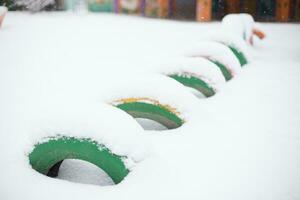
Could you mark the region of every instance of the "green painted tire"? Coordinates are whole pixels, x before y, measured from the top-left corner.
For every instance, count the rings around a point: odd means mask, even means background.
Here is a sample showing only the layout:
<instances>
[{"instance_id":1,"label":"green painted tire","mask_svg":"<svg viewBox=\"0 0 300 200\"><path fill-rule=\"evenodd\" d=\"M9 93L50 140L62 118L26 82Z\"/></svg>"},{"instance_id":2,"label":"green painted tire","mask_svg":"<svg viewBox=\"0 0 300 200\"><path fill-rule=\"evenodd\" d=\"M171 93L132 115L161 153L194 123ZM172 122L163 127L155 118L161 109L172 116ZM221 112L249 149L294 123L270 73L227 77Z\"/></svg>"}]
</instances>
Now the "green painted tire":
<instances>
[{"instance_id":1,"label":"green painted tire","mask_svg":"<svg viewBox=\"0 0 300 200\"><path fill-rule=\"evenodd\" d=\"M200 92L207 97L210 97L214 95L215 94L215 90L207 83L199 78L188 74L184 75L174 74L170 74L172 75L167 75L170 77L176 80L184 85L188 87L193 88Z\"/></svg>"},{"instance_id":2,"label":"green painted tire","mask_svg":"<svg viewBox=\"0 0 300 200\"><path fill-rule=\"evenodd\" d=\"M180 118L177 114L160 105L153 104L144 102L126 102L115 106L126 112L135 118L144 118L152 120L157 122L163 125L167 128L170 129L174 129L180 127L184 122L184 120Z\"/></svg>"},{"instance_id":3,"label":"green painted tire","mask_svg":"<svg viewBox=\"0 0 300 200\"><path fill-rule=\"evenodd\" d=\"M243 52L232 46L228 46L230 49L232 51L239 61L239 63L240 63L242 67L248 63L248 61L246 57Z\"/></svg>"},{"instance_id":4,"label":"green painted tire","mask_svg":"<svg viewBox=\"0 0 300 200\"><path fill-rule=\"evenodd\" d=\"M124 163L122 159L123 157L113 154L109 149L93 140L85 138L79 138L62 136L48 138L47 142L42 142L35 145L33 151L29 155L29 160L32 168L41 173L49 176L53 177L57 176L59 168L63 160L68 159L78 159L86 161L91 163L97 166L107 173L112 179L116 184L121 182L125 178L129 172Z\"/></svg>"},{"instance_id":5,"label":"green painted tire","mask_svg":"<svg viewBox=\"0 0 300 200\"><path fill-rule=\"evenodd\" d=\"M209 59L210 61L217 65L217 66L221 71L226 81L228 81L232 79L233 77L233 76L229 70L227 69L225 65L220 62L215 60Z\"/></svg>"}]
</instances>

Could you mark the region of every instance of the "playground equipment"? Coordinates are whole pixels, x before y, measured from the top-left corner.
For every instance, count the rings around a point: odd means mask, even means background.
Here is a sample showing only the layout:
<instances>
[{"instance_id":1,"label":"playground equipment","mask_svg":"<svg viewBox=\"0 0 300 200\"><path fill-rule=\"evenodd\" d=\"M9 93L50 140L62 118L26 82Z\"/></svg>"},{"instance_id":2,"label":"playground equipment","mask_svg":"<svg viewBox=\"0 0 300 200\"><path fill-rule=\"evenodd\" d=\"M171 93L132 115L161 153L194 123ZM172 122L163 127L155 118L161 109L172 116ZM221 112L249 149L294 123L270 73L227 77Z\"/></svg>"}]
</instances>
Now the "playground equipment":
<instances>
[{"instance_id":1,"label":"playground equipment","mask_svg":"<svg viewBox=\"0 0 300 200\"><path fill-rule=\"evenodd\" d=\"M163 74L172 78L186 86L194 89L201 93L206 97L210 97L214 95L219 89L221 85L225 83L225 80L221 72L218 67L213 63L206 59L202 58L186 58L182 59L175 59L167 63L164 63L165 66L163 70L161 70Z\"/></svg>"},{"instance_id":2,"label":"playground equipment","mask_svg":"<svg viewBox=\"0 0 300 200\"><path fill-rule=\"evenodd\" d=\"M103 1L95 0L88 0L88 9L93 12L113 12L114 10L114 1L112 0L101 0Z\"/></svg>"},{"instance_id":3,"label":"playground equipment","mask_svg":"<svg viewBox=\"0 0 300 200\"><path fill-rule=\"evenodd\" d=\"M122 110L126 112L135 118L144 118L152 120L157 122L163 125L169 129L174 129L180 127L184 122L184 120L180 117L180 113L177 110L177 109L165 104L162 104L157 100L145 97L141 97L143 98L128 98L116 100L112 102L113 105Z\"/></svg>"},{"instance_id":4,"label":"playground equipment","mask_svg":"<svg viewBox=\"0 0 300 200\"><path fill-rule=\"evenodd\" d=\"M0 6L0 29L2 25L6 14L8 10L7 7L3 6Z\"/></svg>"},{"instance_id":5,"label":"playground equipment","mask_svg":"<svg viewBox=\"0 0 300 200\"><path fill-rule=\"evenodd\" d=\"M116 12L120 13L137 14L142 13L142 9L144 4L144 2L140 0L115 0L116 8Z\"/></svg>"},{"instance_id":6,"label":"playground equipment","mask_svg":"<svg viewBox=\"0 0 300 200\"><path fill-rule=\"evenodd\" d=\"M92 104L81 106L76 103L70 106L61 107L60 104L58 109L50 110L45 109L43 117L30 119L27 123L30 127L26 131L31 135L30 148L26 151L28 156L29 162L33 169L42 174L52 177L58 177L59 169L64 160L69 159L76 159L86 161L100 168L117 184L121 182L127 175L130 171L130 169L136 162L141 161L144 150L135 144L144 141L139 139L141 134L142 129L137 122L125 113L113 107L106 104ZM111 126L114 122L118 122L118 126ZM62 112L60 115L56 115L58 110ZM122 133L125 129L129 132ZM127 138L134 138L134 141ZM135 156L138 151L139 155Z\"/></svg>"},{"instance_id":7,"label":"playground equipment","mask_svg":"<svg viewBox=\"0 0 300 200\"><path fill-rule=\"evenodd\" d=\"M226 65L214 59L212 59L208 57L206 58L218 66L226 80L227 81L231 80L233 77L233 76L228 68L227 66L226 68Z\"/></svg>"},{"instance_id":8,"label":"playground equipment","mask_svg":"<svg viewBox=\"0 0 300 200\"><path fill-rule=\"evenodd\" d=\"M196 76L197 75L190 73L186 72L181 74L177 73L171 74L168 76L176 80L186 86L189 87L193 88L200 92L207 97L209 97L213 96L216 92L213 88L200 77Z\"/></svg>"},{"instance_id":9,"label":"playground equipment","mask_svg":"<svg viewBox=\"0 0 300 200\"><path fill-rule=\"evenodd\" d=\"M252 45L254 45L253 41L253 37L257 36L260 40L265 38L265 34L255 25L255 22L252 16L248 14L242 13L244 14L230 14L225 16L222 20L222 30L229 33L232 36L236 36L241 38L248 43Z\"/></svg>"},{"instance_id":10,"label":"playground equipment","mask_svg":"<svg viewBox=\"0 0 300 200\"><path fill-rule=\"evenodd\" d=\"M290 0L281 0L276 2L276 17L277 21L282 22L287 22L289 20L291 12L291 7L292 1Z\"/></svg>"},{"instance_id":11,"label":"playground equipment","mask_svg":"<svg viewBox=\"0 0 300 200\"><path fill-rule=\"evenodd\" d=\"M231 80L241 69L241 65L240 65L239 61L233 52L225 45L218 42L214 42L212 41L210 42L203 42L199 43L197 48L190 52L189 56L194 57L200 57L205 58L217 65L221 71L223 75L226 80L227 81Z\"/></svg>"},{"instance_id":12,"label":"playground equipment","mask_svg":"<svg viewBox=\"0 0 300 200\"><path fill-rule=\"evenodd\" d=\"M247 45L245 41L244 42L241 38L237 38L230 36L226 37L222 36L221 37L215 36L214 39L215 41L219 42L224 45L227 46L236 57L238 60L242 68L243 67L249 63L249 50Z\"/></svg>"},{"instance_id":13,"label":"playground equipment","mask_svg":"<svg viewBox=\"0 0 300 200\"><path fill-rule=\"evenodd\" d=\"M197 21L204 22L211 21L212 15L212 0L197 0L197 9L196 7L197 12L196 15Z\"/></svg>"},{"instance_id":14,"label":"playground equipment","mask_svg":"<svg viewBox=\"0 0 300 200\"><path fill-rule=\"evenodd\" d=\"M123 98L116 98L110 102L120 114L125 112L135 118L143 118L155 121L163 125L169 129L174 129L183 125L188 118L183 117L180 103L188 102L186 104L193 104L193 96L182 96L183 101L175 106L166 99L177 99L184 92L179 89L183 87L178 82L188 87L196 89L207 97L213 96L219 90L219 86L234 77L241 70L241 66L249 62L242 49L233 42L231 43L227 41L212 42L200 42L198 48L194 49L186 58L179 61L175 59L164 67L159 73L168 76L165 83L163 80L155 85L156 81L152 80L151 84L144 84L140 82L133 83L142 90L141 94L134 91ZM67 131L62 131L62 135L50 134L43 137L34 144L32 149L28 154L29 161L32 168L42 174L52 177L57 177L62 162L66 159L80 159L91 163L97 166L107 173L117 185L129 174L130 170L126 164L127 154L120 153L116 153L110 145L108 145L96 136L86 136L78 134L72 135ZM104 128L97 123L104 123L99 119L111 118L116 121L121 121L126 124L131 121L124 121L123 117L117 118L110 113L106 114L104 108L97 110L93 108L86 112L78 112L79 120L71 123L71 127L84 121L79 127L81 131L81 127L83 123L84 129L90 125L98 131ZM64 120L75 116L71 113L66 116L62 116L63 121ZM93 113L101 113L103 111L102 118L98 116L93 116ZM243 32L246 36L243 38L248 39L247 30ZM172 84L179 85L178 88L174 87L168 87ZM110 130L113 123L110 121L108 130ZM91 125L89 120L96 120ZM173 93L167 93L174 89ZM167 81L172 82L169 86ZM136 139L136 137L132 137L131 140ZM122 144L117 144L117 146L122 146ZM167 87L163 88L166 83ZM133 89L128 86L129 90ZM170 80L171 78L177 81ZM131 131L125 128L126 131ZM157 92L156 89L161 91Z\"/></svg>"},{"instance_id":15,"label":"playground equipment","mask_svg":"<svg viewBox=\"0 0 300 200\"><path fill-rule=\"evenodd\" d=\"M235 55L239 61L242 67L246 64L248 63L248 61L246 57L243 52L236 47L230 45L228 46Z\"/></svg>"},{"instance_id":16,"label":"playground equipment","mask_svg":"<svg viewBox=\"0 0 300 200\"><path fill-rule=\"evenodd\" d=\"M146 16L152 17L156 17L165 18L169 16L170 14L170 2L167 0L146 0L144 1L145 5L145 11L144 11Z\"/></svg>"},{"instance_id":17,"label":"playground equipment","mask_svg":"<svg viewBox=\"0 0 300 200\"><path fill-rule=\"evenodd\" d=\"M53 177L57 177L60 166L65 159L78 159L86 161L94 164L100 168L108 174L116 184L121 182L127 175L129 171L124 164L123 157L113 154L108 148L101 144L89 138L79 138L67 136L57 136L57 137L44 138L42 142L35 144L33 151L29 154L29 158L31 166L37 171L48 176Z\"/></svg>"}]
</instances>

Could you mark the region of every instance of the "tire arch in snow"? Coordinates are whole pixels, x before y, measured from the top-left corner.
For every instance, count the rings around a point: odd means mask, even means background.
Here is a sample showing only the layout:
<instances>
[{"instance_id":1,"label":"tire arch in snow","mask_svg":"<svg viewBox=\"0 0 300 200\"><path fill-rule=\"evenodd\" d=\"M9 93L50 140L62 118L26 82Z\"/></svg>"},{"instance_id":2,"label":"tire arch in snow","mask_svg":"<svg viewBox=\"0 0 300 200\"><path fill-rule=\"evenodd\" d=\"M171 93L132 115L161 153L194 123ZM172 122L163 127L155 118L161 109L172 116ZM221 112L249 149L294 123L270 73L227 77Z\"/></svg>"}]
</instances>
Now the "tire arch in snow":
<instances>
[{"instance_id":1,"label":"tire arch in snow","mask_svg":"<svg viewBox=\"0 0 300 200\"><path fill-rule=\"evenodd\" d=\"M29 158L32 168L41 173L47 175L51 177L56 177L58 174L59 168L64 159L77 159L86 161L91 163L97 166L107 173L111 177L115 184L119 183L126 177L129 172L124 163L122 158L125 158L112 153L108 148L101 144L88 138L79 138L66 136L50 137L44 142L39 143L35 145L33 150L29 153Z\"/></svg>"},{"instance_id":2,"label":"tire arch in snow","mask_svg":"<svg viewBox=\"0 0 300 200\"><path fill-rule=\"evenodd\" d=\"M264 32L261 29L250 14L243 13L241 14L229 14L225 16L222 20L221 28L222 34L213 34L213 39L222 43L228 46L237 57L242 66L248 63L250 59L249 49L249 45L254 46L254 36L262 40L266 37Z\"/></svg>"},{"instance_id":3,"label":"tire arch in snow","mask_svg":"<svg viewBox=\"0 0 300 200\"><path fill-rule=\"evenodd\" d=\"M221 71L226 81L230 80L240 72L241 68L239 61L233 52L226 45L222 44L219 42L210 41L208 42L202 42L198 44L198 46L193 49L188 55L188 56L193 57L200 57L205 58L217 65Z\"/></svg>"},{"instance_id":4,"label":"tire arch in snow","mask_svg":"<svg viewBox=\"0 0 300 200\"><path fill-rule=\"evenodd\" d=\"M163 125L167 128L170 129L174 129L179 127L182 126L185 121L180 117L180 113L177 110L177 109L170 106L166 104L162 104L157 100L152 99L150 98L144 97L142 98L126 98L113 101L112 104L113 105L122 110L126 112L130 115L135 118L143 118L152 120L157 122Z\"/></svg>"},{"instance_id":5,"label":"tire arch in snow","mask_svg":"<svg viewBox=\"0 0 300 200\"><path fill-rule=\"evenodd\" d=\"M180 73L169 74L168 76L176 80L186 86L189 87L193 88L202 93L205 97L209 97L213 96L216 92L211 86L202 79L196 75L188 72L186 72L179 74Z\"/></svg>"},{"instance_id":6,"label":"tire arch in snow","mask_svg":"<svg viewBox=\"0 0 300 200\"><path fill-rule=\"evenodd\" d=\"M163 62L159 64L152 63L152 70L136 73L129 79L123 80L114 86L110 85L106 93L111 94L111 96L103 98L103 102L107 103L121 110L134 118L142 118L154 121L164 126L168 129L174 129L180 127L189 121L191 113L194 112L193 106L199 103L199 99L194 95L183 85L177 81L163 74L162 71L156 71L161 70L160 66L167 66L162 64Z\"/></svg>"},{"instance_id":7,"label":"tire arch in snow","mask_svg":"<svg viewBox=\"0 0 300 200\"><path fill-rule=\"evenodd\" d=\"M228 47L235 56L239 62L241 67L249 63L249 53L247 45L242 39L236 38L232 36L234 35L228 35L224 34L221 36L215 36L214 40Z\"/></svg>"},{"instance_id":8,"label":"tire arch in snow","mask_svg":"<svg viewBox=\"0 0 300 200\"><path fill-rule=\"evenodd\" d=\"M143 131L137 122L125 113L111 106L97 102L75 101L71 102L68 100L57 103L55 108L49 109L42 104L38 111L44 114L42 115L33 116L27 119L24 115L24 120L28 126L25 131L30 137L30 144L26 144L26 155L32 168L39 173L55 178L58 174L60 166L65 159L76 159L85 161L95 165L106 173L113 181L116 184L120 183L132 169L135 164L143 160L147 154L147 141L144 140L141 133ZM118 122L118 126L111 125ZM143 142L143 146L139 145Z\"/></svg>"},{"instance_id":9,"label":"tire arch in snow","mask_svg":"<svg viewBox=\"0 0 300 200\"><path fill-rule=\"evenodd\" d=\"M225 80L222 74L216 65L206 59L200 57L198 58L192 58L187 57L179 59L173 59L167 62L163 63L159 70L159 72L177 81L186 86L194 89L201 93L206 97L211 97L220 89L221 85L225 83Z\"/></svg>"},{"instance_id":10,"label":"tire arch in snow","mask_svg":"<svg viewBox=\"0 0 300 200\"><path fill-rule=\"evenodd\" d=\"M256 36L257 37L261 40L262 40L266 37L265 33L261 30L260 29L259 25L255 22L254 18L249 14L245 13L242 13L238 14L229 14L222 18L222 31L227 32L231 35L237 36L237 38L242 38L244 41L253 46L254 44L253 38Z\"/></svg>"},{"instance_id":11,"label":"tire arch in snow","mask_svg":"<svg viewBox=\"0 0 300 200\"><path fill-rule=\"evenodd\" d=\"M237 58L239 60L240 64L242 67L247 64L248 64L248 60L243 52L236 47L232 45L227 45Z\"/></svg>"},{"instance_id":12,"label":"tire arch in snow","mask_svg":"<svg viewBox=\"0 0 300 200\"><path fill-rule=\"evenodd\" d=\"M208 57L206 57L207 59L213 63L218 66L222 73L226 81L228 81L232 79L233 77L232 73L230 71L226 66L225 64L215 59Z\"/></svg>"}]
</instances>

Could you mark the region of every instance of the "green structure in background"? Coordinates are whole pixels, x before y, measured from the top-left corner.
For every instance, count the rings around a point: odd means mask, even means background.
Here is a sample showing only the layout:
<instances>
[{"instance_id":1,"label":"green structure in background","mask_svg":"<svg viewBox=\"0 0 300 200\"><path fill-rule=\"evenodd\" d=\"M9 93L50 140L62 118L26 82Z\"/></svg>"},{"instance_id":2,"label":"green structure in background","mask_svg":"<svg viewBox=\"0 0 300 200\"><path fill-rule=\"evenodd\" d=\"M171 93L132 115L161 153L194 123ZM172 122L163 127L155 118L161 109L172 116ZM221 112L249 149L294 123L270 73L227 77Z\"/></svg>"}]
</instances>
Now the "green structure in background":
<instances>
[{"instance_id":1,"label":"green structure in background","mask_svg":"<svg viewBox=\"0 0 300 200\"><path fill-rule=\"evenodd\" d=\"M79 1L80 0L64 0L63 3L65 10L74 10Z\"/></svg>"},{"instance_id":2,"label":"green structure in background","mask_svg":"<svg viewBox=\"0 0 300 200\"><path fill-rule=\"evenodd\" d=\"M210 97L214 95L215 93L214 89L213 88L209 86L209 84L197 77L187 74L172 74L168 76L176 80L186 86L189 87L193 88L200 92L207 97Z\"/></svg>"},{"instance_id":3,"label":"green structure in background","mask_svg":"<svg viewBox=\"0 0 300 200\"><path fill-rule=\"evenodd\" d=\"M158 105L145 102L125 102L115 106L117 107L131 115L132 117L137 118L143 118L152 120L157 122L163 125L167 128L170 129L174 129L180 127L184 122L184 120L182 119L175 113L165 107L161 105Z\"/></svg>"},{"instance_id":4,"label":"green structure in background","mask_svg":"<svg viewBox=\"0 0 300 200\"><path fill-rule=\"evenodd\" d=\"M13 5L13 1L11 0L0 0L0 6L2 6L11 7Z\"/></svg>"},{"instance_id":5,"label":"green structure in background","mask_svg":"<svg viewBox=\"0 0 300 200\"><path fill-rule=\"evenodd\" d=\"M118 0L120 1L115 1L116 5L116 10L118 13L135 14L141 14L142 12L142 6L144 5L142 0Z\"/></svg>"},{"instance_id":6,"label":"green structure in background","mask_svg":"<svg viewBox=\"0 0 300 200\"><path fill-rule=\"evenodd\" d=\"M103 1L95 0L88 0L88 9L93 12L113 12L114 10L114 0L101 0Z\"/></svg>"},{"instance_id":7,"label":"green structure in background","mask_svg":"<svg viewBox=\"0 0 300 200\"><path fill-rule=\"evenodd\" d=\"M13 0L0 0L0 6L5 6L9 9L8 10L12 11L21 10L25 9L22 7L24 6L16 5Z\"/></svg>"},{"instance_id":8,"label":"green structure in background","mask_svg":"<svg viewBox=\"0 0 300 200\"><path fill-rule=\"evenodd\" d=\"M112 179L116 184L121 182L127 175L129 171L124 164L121 157L112 153L104 146L90 139L84 138L79 138L63 136L48 138L47 142L43 142L36 144L33 150L29 155L30 165L31 163L32 168L41 173L47 175L51 177L56 177L58 174L59 168L64 159L78 159L86 161L91 163L97 166L107 173Z\"/></svg>"},{"instance_id":9,"label":"green structure in background","mask_svg":"<svg viewBox=\"0 0 300 200\"><path fill-rule=\"evenodd\" d=\"M223 18L226 14L226 9L225 11L226 7L225 9L226 5L226 2L223 0L212 0L212 14L214 19L219 19L219 20Z\"/></svg>"},{"instance_id":10,"label":"green structure in background","mask_svg":"<svg viewBox=\"0 0 300 200\"><path fill-rule=\"evenodd\" d=\"M268 20L273 20L275 17L276 1L277 0L259 0L258 9L258 15L259 19Z\"/></svg>"}]
</instances>

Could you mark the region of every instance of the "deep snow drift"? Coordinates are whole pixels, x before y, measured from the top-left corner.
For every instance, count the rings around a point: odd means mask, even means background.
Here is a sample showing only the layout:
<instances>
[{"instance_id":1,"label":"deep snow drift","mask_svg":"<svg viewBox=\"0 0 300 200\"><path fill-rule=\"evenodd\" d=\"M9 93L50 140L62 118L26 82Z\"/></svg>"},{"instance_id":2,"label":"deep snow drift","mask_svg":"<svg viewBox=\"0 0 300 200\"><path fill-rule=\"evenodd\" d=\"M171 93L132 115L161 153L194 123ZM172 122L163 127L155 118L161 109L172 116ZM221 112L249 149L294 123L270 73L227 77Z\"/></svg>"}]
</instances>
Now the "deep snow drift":
<instances>
[{"instance_id":1,"label":"deep snow drift","mask_svg":"<svg viewBox=\"0 0 300 200\"><path fill-rule=\"evenodd\" d=\"M27 199L134 199L161 199L252 200L256 199L273 200L300 200L300 134L300 91L298 87L300 83L300 48L299 41L300 25L268 24L261 24L267 34L267 38L253 49L253 59L230 82L224 83L215 96L205 99L196 98L188 90L174 80L155 81L166 78L156 74L158 64L189 54L188 50L197 51L199 44L208 32L218 32L221 28L221 23L204 23L178 22L101 14L74 15L69 13L35 14L8 13L7 17L0 32L0 98L0 199L8 200ZM81 184L50 178L36 172L30 167L27 155L33 144L43 136L65 133L96 138L104 143L116 153L128 155L129 159L127 164L131 171L124 181L117 185L102 187L97 185ZM162 99L164 103L174 104L186 119L186 123L178 129L159 131L144 131L135 120L125 113L108 104L117 97L139 93Z\"/></svg>"}]
</instances>

